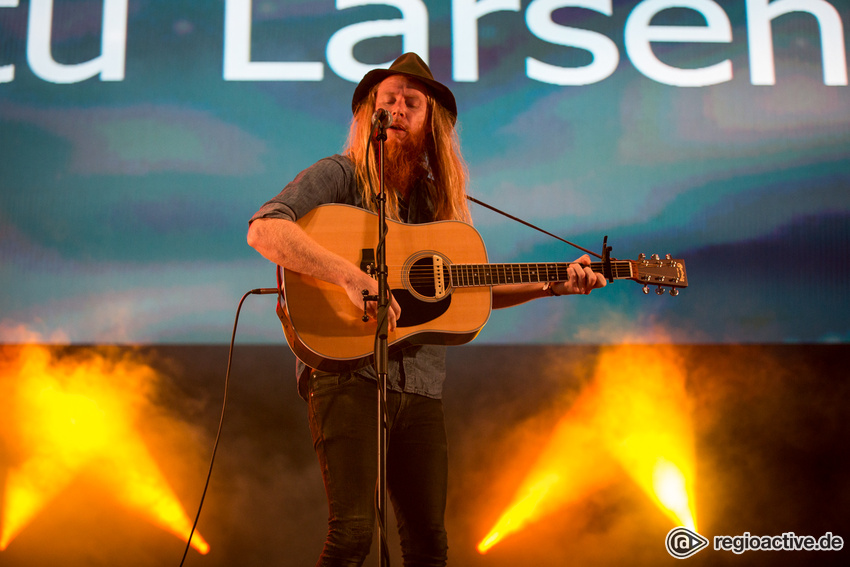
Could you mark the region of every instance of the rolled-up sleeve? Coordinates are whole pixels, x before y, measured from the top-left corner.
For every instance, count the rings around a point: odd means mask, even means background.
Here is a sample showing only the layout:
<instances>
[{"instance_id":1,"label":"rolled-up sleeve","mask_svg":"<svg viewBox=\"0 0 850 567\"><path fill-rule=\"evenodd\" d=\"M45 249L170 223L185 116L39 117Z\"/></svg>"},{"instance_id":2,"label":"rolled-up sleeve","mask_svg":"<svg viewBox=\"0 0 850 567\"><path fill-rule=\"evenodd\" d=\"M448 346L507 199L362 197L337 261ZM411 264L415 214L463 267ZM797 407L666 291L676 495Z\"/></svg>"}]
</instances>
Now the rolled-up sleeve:
<instances>
[{"instance_id":1,"label":"rolled-up sleeve","mask_svg":"<svg viewBox=\"0 0 850 567\"><path fill-rule=\"evenodd\" d=\"M360 197L352 188L356 186L353 166L347 157L336 155L321 160L298 174L294 180L287 184L279 194L265 203L250 219L249 224L259 218L275 218L295 221L317 206L329 203L359 205Z\"/></svg>"}]
</instances>

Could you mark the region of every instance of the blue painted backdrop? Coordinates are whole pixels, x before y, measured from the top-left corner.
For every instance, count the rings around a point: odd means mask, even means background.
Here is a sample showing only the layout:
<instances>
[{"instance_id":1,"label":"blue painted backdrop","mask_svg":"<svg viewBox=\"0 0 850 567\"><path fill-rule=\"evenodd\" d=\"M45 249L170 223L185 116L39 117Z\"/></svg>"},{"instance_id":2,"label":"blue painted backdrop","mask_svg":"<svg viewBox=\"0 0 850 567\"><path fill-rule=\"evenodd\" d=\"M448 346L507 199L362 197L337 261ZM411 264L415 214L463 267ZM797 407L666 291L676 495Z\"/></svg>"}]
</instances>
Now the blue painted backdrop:
<instances>
[{"instance_id":1,"label":"blue painted backdrop","mask_svg":"<svg viewBox=\"0 0 850 567\"><path fill-rule=\"evenodd\" d=\"M478 341L504 343L659 341L712 343L845 342L850 338L850 304L846 294L850 253L850 167L850 103L846 58L850 7L846 2L811 0L811 11L765 16L766 0L715 3L711 0L620 2L521 2L474 20L470 3L403 0L368 6L363 2L240 0L202 2L139 0L2 0L0 10L0 342L18 342L37 333L40 341L87 343L220 343L228 340L237 300L248 289L273 285L273 268L244 243L248 217L302 169L341 148L346 134L357 64L383 65L408 48L424 52L436 76L452 87L458 99L462 142L471 172L470 194L596 251L606 234L617 258L665 252L686 261L691 286L677 298L644 296L637 285L621 281L587 298L541 301L493 315ZM562 261L579 255L562 244L472 204L475 223L487 243L491 262ZM243 71L262 61L309 63L322 80L250 78L238 81L224 69L226 51ZM281 342L271 298L251 298L242 319L240 341ZM673 78L716 65L721 72L711 85L677 86ZM126 4L126 28L102 29L108 11ZM61 77L92 59L104 68L87 78ZM583 85L560 83L559 70L587 70ZM675 28L690 41L647 40L658 30ZM551 74L532 79L532 60L553 66ZM772 85L757 77L772 56L775 69ZM365 25L364 40L344 39ZM386 37L378 37L381 20L391 27ZM717 37L710 41L697 38L701 29ZM236 17L251 8L247 24ZM643 27L638 19L657 11ZM251 51L239 58L239 45Z\"/></svg>"}]
</instances>

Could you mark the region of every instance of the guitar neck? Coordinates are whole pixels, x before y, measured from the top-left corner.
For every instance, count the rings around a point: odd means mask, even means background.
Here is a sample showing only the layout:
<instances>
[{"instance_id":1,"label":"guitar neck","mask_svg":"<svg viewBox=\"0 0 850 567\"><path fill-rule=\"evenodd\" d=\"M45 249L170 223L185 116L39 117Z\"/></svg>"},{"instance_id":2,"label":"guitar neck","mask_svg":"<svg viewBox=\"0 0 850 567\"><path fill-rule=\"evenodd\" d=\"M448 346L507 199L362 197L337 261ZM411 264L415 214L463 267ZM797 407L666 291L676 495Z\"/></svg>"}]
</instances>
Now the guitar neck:
<instances>
[{"instance_id":1,"label":"guitar neck","mask_svg":"<svg viewBox=\"0 0 850 567\"><path fill-rule=\"evenodd\" d=\"M452 287L470 287L508 285L514 284L565 281L569 279L568 270L570 263L520 263L498 264L450 264L449 269ZM631 262L627 260L623 261L612 260L610 263L613 279L629 279L633 277ZM603 273L603 262L591 262L590 267L594 272Z\"/></svg>"}]
</instances>

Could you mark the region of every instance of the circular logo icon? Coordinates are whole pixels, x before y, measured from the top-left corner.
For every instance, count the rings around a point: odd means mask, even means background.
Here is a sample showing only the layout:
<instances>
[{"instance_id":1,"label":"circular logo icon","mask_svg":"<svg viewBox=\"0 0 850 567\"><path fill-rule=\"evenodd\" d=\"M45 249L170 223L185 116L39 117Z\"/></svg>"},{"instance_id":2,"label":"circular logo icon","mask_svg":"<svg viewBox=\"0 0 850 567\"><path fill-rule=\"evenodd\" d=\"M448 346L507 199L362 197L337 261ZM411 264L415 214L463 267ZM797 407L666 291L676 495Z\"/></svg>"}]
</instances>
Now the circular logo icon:
<instances>
[{"instance_id":1,"label":"circular logo icon","mask_svg":"<svg viewBox=\"0 0 850 567\"><path fill-rule=\"evenodd\" d=\"M708 546L709 540L689 528L683 527L677 527L668 532L665 542L665 546L669 554L675 558L680 559L685 559L695 554Z\"/></svg>"}]
</instances>

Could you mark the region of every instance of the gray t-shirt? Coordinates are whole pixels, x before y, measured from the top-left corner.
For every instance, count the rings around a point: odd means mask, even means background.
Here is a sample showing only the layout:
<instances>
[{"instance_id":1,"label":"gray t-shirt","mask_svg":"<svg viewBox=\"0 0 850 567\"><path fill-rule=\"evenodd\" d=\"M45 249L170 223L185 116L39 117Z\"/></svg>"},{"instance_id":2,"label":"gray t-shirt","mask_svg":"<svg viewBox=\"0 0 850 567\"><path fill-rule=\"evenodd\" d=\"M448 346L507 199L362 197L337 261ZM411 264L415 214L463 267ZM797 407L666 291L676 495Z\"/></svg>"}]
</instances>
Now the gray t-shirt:
<instances>
[{"instance_id":1,"label":"gray t-shirt","mask_svg":"<svg viewBox=\"0 0 850 567\"><path fill-rule=\"evenodd\" d=\"M276 218L295 221L318 205L333 203L351 205L363 208L356 181L353 163L345 156L336 155L323 159L302 172L277 195L266 203L254 214L249 223L260 218ZM445 374L445 347L436 345L413 345L391 353L389 360L387 386L389 390L418 394L432 398L441 398ZM428 222L434 219L425 192L414 188L411 194L405 221L412 223ZM296 373L300 392L303 397L311 369L298 359L296 366ZM377 378L374 366L359 369L356 373L371 379Z\"/></svg>"}]
</instances>

